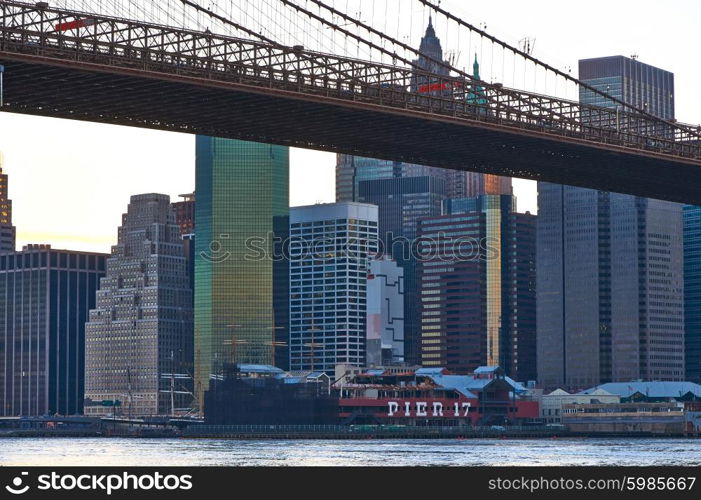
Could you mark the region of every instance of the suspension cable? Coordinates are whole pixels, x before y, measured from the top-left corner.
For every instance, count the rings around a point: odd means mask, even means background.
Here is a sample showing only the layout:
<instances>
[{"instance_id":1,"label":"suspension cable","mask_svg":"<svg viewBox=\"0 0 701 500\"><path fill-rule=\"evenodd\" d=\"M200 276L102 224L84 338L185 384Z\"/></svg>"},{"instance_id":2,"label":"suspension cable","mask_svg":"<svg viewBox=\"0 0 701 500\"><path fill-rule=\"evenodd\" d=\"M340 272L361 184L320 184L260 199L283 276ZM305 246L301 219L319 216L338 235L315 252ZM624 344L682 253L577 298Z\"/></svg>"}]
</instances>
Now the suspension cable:
<instances>
[{"instance_id":1,"label":"suspension cable","mask_svg":"<svg viewBox=\"0 0 701 500\"><path fill-rule=\"evenodd\" d=\"M620 105L655 121L671 125L698 137L701 138L701 133L690 128L670 121L660 117L622 100L612 96L597 88L587 84L576 78L560 70L541 61L527 53L502 41L445 10L438 5L429 0L418 0L423 4L431 8L436 12L441 14L463 26L498 44L527 59L532 61L536 66L540 66L569 80L580 86Z\"/></svg>"}]
</instances>

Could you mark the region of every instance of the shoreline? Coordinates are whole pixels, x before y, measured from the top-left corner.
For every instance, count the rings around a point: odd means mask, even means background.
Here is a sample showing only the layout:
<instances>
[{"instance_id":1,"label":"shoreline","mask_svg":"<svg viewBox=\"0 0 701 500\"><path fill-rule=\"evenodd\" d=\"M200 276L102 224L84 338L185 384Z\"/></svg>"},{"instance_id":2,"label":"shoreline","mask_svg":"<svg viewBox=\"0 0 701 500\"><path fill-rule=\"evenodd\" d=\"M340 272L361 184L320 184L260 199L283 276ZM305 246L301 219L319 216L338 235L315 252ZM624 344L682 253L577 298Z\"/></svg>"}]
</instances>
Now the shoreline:
<instances>
[{"instance_id":1,"label":"shoreline","mask_svg":"<svg viewBox=\"0 0 701 500\"><path fill-rule=\"evenodd\" d=\"M568 432L552 433L526 433L520 432L508 433L466 432L453 434L417 432L397 433L386 432L358 433L305 433L295 432L273 433L243 433L239 432L225 433L178 433L156 432L151 433L105 432L74 432L70 431L56 432L29 430L19 430L15 432L0 433L0 439L22 438L26 439L39 438L68 439L85 438L124 439L161 439L198 440L262 440L266 441L283 440L328 440L333 441L354 440L471 440L480 439L503 440L513 439L526 440L589 439L687 439L692 440L701 438L700 435L637 433L572 433Z\"/></svg>"}]
</instances>

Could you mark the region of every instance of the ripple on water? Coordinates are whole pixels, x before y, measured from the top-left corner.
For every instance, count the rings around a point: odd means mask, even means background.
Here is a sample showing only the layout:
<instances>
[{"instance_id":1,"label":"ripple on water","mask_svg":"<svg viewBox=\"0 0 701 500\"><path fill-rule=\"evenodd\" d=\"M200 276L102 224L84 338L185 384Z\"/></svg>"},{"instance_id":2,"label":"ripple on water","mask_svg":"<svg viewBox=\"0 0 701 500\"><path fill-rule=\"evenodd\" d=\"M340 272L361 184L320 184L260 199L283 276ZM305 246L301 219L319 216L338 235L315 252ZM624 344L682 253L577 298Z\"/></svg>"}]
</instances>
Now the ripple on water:
<instances>
[{"instance_id":1,"label":"ripple on water","mask_svg":"<svg viewBox=\"0 0 701 500\"><path fill-rule=\"evenodd\" d=\"M701 448L698 441L682 439L564 439L529 440L502 439L428 440L374 440L352 441L312 440L277 440L149 439L93 438L73 439L24 438L20 439L1 439L0 444L0 465L115 465L134 465L149 466L158 465L191 466L199 465L240 466L270 465L275 466L320 466L435 465L470 466L633 465L701 465Z\"/></svg>"}]
</instances>

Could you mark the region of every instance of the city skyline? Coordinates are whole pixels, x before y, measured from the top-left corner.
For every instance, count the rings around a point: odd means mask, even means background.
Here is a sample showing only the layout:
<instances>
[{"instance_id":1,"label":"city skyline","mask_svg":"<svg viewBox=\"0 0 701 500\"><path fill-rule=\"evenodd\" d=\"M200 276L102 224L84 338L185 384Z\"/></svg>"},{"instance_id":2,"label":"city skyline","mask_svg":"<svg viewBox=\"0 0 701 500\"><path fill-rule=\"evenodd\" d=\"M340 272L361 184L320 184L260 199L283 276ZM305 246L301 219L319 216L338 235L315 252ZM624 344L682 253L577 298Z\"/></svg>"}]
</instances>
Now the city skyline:
<instances>
[{"instance_id":1,"label":"city skyline","mask_svg":"<svg viewBox=\"0 0 701 500\"><path fill-rule=\"evenodd\" d=\"M107 251L115 242L114 227L118 226L122 208L131 194L139 192L164 192L175 200L179 194L191 192L194 187L194 136L149 130L2 113L0 117L0 151L5 152L5 172L12 178L8 196L13 199L18 248L27 243L49 243L58 248L99 251ZM701 70L690 64L684 52L675 50L680 46L693 46L693 12L701 13L701 7L690 1L677 1L674 8L658 11L654 17L647 15L656 4L642 1L632 10L621 4L605 4L608 17L626 19L626 25L619 25L616 31L605 31L597 22L596 7L580 12L577 25L551 23L566 8L553 1L540 2L542 9L553 14L541 18L525 4L512 2L496 7L484 5L477 11L467 11L454 1L444 6L474 24L487 23L489 32L515 44L521 36L535 36L537 40L534 55L559 67L575 67L578 59L619 53L625 55L638 54L641 61L675 73L677 114L680 121L694 123L701 121L701 103L693 97L694 83L699 80ZM334 201L334 154L291 149L291 206ZM535 211L535 183L518 179L514 184L520 211ZM52 211L36 210L49 199L57 200ZM442 42L445 50L455 50L453 41L447 40ZM417 46L422 33L413 33L412 45ZM514 16L501 16L504 8L510 9ZM681 9L690 14L680 18L677 13ZM36 138L41 137L42 147L35 147ZM552 53L569 55L565 61ZM528 29L523 28L525 18Z\"/></svg>"},{"instance_id":2,"label":"city skyline","mask_svg":"<svg viewBox=\"0 0 701 500\"><path fill-rule=\"evenodd\" d=\"M200 494L199 466L484 466L489 499L500 491L690 491L699 476L689 466L701 464L701 404L701 105L696 86L701 70L691 57L701 4L690 0L569 3L555 0L482 4L460 0L110 0L0 0L0 112L0 180L0 437L9 444L0 459L17 477L0 482L10 494L49 489L26 466L81 466L85 475L51 473L53 490L158 490L172 497L185 477L187 494ZM617 475L587 473L599 466L662 468L662 473ZM555 479L538 468L579 466L590 479ZM133 466L179 467L173 474L128 473ZM98 465L128 468L121 474L89 474Z\"/></svg>"}]
</instances>

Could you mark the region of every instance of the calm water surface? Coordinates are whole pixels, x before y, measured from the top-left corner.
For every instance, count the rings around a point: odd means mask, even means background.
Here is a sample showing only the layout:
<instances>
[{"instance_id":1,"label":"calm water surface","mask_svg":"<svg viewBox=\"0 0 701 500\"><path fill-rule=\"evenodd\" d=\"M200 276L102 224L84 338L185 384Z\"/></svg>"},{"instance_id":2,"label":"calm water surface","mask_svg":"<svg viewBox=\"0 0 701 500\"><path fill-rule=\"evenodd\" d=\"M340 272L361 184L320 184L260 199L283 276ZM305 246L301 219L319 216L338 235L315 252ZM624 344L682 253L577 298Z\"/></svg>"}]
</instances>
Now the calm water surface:
<instances>
[{"instance_id":1,"label":"calm water surface","mask_svg":"<svg viewBox=\"0 0 701 500\"><path fill-rule=\"evenodd\" d=\"M429 465L460 466L514 465L519 466L562 465L678 465L701 466L701 440L685 439L599 439L495 440L366 440L360 441L300 440L262 440L248 441L205 439L36 438L1 438L0 443L0 465L33 465L56 466L89 465L114 466L360 466L388 465L405 466Z\"/></svg>"}]
</instances>

